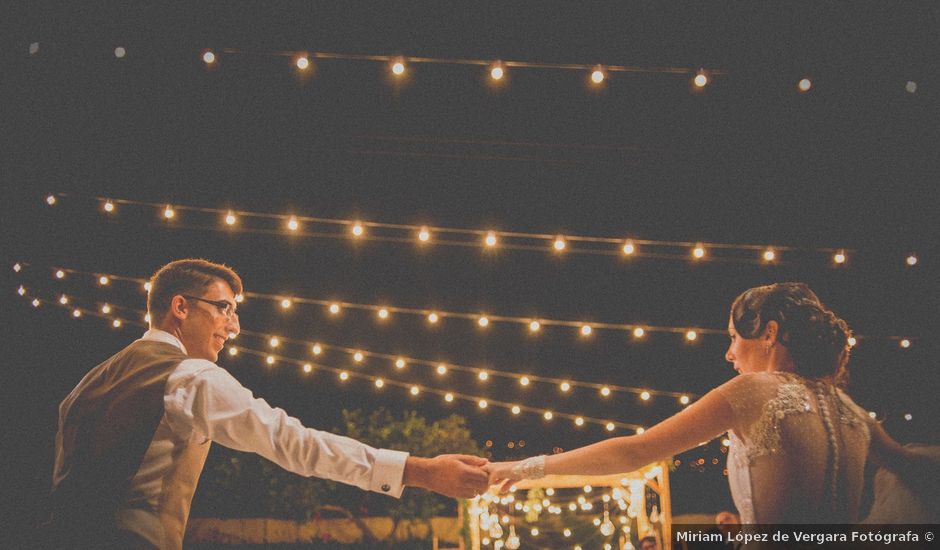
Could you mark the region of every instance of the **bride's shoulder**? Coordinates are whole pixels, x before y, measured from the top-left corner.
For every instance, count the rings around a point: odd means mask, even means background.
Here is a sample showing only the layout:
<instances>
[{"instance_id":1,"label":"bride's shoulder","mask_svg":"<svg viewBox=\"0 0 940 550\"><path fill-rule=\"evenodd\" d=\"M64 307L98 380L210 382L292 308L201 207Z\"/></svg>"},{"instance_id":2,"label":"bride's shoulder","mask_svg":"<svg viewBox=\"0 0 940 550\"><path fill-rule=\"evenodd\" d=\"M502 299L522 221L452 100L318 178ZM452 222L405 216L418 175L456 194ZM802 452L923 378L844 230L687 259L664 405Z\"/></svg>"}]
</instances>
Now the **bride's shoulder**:
<instances>
[{"instance_id":1,"label":"bride's shoulder","mask_svg":"<svg viewBox=\"0 0 940 550\"><path fill-rule=\"evenodd\" d=\"M740 374L718 387L716 391L728 401L737 412L760 406L773 396L781 382L780 378L768 372Z\"/></svg>"}]
</instances>

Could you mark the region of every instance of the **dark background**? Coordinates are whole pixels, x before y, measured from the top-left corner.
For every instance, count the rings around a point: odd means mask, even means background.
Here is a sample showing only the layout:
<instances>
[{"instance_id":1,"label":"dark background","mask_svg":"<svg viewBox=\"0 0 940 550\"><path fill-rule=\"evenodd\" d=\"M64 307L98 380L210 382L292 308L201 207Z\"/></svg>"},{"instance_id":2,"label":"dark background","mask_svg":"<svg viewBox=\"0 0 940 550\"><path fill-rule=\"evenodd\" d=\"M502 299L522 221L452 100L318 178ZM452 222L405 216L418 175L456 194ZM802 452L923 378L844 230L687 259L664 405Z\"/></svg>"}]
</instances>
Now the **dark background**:
<instances>
[{"instance_id":1,"label":"dark background","mask_svg":"<svg viewBox=\"0 0 940 550\"><path fill-rule=\"evenodd\" d=\"M523 2L452 6L447 3L356 4L228 2L143 9L124 3L62 9L33 3L5 4L2 36L3 340L5 498L17 508L7 525L15 530L40 519L51 472L57 405L87 370L139 335L138 330L114 331L101 320L72 320L68 311L50 306L35 310L14 293L18 284L54 296L58 291L143 309L145 296L136 286L97 287L89 277L51 278L54 266L146 278L165 261L193 255L227 263L243 274L248 290L409 307L565 319L725 328L730 300L749 286L784 280L804 280L864 338L853 352L851 393L862 406L877 412L899 441L937 441L937 316L938 32L935 3L646 3L612 6ZM723 358L727 338L708 334L690 346L679 335L651 334L640 344L621 333L599 331L586 343L573 330L546 328L534 339L520 327L497 324L482 332L469 322L449 321L430 331L422 320L400 315L381 325L367 312L346 311L339 319L328 319L321 308L295 306L287 315L261 300L243 304L242 325L249 330L468 365L672 391L706 392L734 374ZM104 217L92 196L384 222L600 236L854 249L847 265L836 269L825 254L795 254L770 267L746 262L701 262L506 250L490 254L472 248L221 232L218 217L182 212L173 224L162 223L155 209L120 207L116 216ZM316 428L333 429L343 408L415 408L432 419L454 412L468 416L475 436L498 458L522 456L506 444L526 440L525 455L582 445L606 437L603 429L477 408L468 402L444 406L433 396L413 400L394 387L379 393L366 381L341 383L322 371L309 376L243 356L219 359L245 386ZM561 396L555 387L479 381L453 372L443 384L420 366L399 374L380 361L356 368L422 384L647 426L678 410L672 398L643 403L627 393L602 401L592 390ZM720 69L703 91L692 91L689 75L613 72L603 89L588 89L585 71L512 68L498 90L488 85L482 66L410 63L406 81L390 84L385 64L364 61L320 60L309 78L298 78L288 58L267 54L294 51ZM674 513L712 512L731 507L719 444L684 452L672 480ZM199 58L207 47L220 59L210 70ZM43 198L52 192L71 194L49 209ZM322 363L341 367L350 361L329 353ZM907 351L886 335L915 338ZM797 93L796 81L812 78L810 93ZM9 269L18 260L32 263L21 275ZM903 263L912 250L921 260L913 269Z\"/></svg>"}]
</instances>

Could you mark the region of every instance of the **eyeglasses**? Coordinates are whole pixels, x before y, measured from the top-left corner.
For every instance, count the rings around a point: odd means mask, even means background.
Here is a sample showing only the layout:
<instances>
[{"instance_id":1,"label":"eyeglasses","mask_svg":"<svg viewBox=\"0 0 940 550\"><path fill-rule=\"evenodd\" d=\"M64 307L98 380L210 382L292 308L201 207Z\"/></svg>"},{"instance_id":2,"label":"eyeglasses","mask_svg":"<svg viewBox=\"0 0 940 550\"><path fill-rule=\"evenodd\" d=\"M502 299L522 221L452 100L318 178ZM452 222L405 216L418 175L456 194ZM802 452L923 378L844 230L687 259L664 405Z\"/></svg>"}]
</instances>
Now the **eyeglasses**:
<instances>
[{"instance_id":1,"label":"eyeglasses","mask_svg":"<svg viewBox=\"0 0 940 550\"><path fill-rule=\"evenodd\" d=\"M200 301L214 306L226 317L230 319L237 318L237 314L235 310L235 305L231 302L223 300L218 301L187 295L181 295L185 298Z\"/></svg>"}]
</instances>

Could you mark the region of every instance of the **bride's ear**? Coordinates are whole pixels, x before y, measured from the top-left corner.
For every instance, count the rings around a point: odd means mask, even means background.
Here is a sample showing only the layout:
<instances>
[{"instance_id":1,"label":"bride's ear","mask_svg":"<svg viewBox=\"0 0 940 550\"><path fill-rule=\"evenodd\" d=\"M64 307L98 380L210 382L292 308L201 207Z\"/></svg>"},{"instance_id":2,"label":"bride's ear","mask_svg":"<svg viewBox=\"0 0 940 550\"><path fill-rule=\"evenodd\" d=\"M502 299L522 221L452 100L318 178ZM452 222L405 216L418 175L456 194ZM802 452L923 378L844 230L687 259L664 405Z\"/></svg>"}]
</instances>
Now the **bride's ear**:
<instances>
[{"instance_id":1,"label":"bride's ear","mask_svg":"<svg viewBox=\"0 0 940 550\"><path fill-rule=\"evenodd\" d=\"M775 320L771 320L767 322L764 331L763 338L765 343L768 347L772 346L776 344L778 340L778 335L779 325Z\"/></svg>"}]
</instances>

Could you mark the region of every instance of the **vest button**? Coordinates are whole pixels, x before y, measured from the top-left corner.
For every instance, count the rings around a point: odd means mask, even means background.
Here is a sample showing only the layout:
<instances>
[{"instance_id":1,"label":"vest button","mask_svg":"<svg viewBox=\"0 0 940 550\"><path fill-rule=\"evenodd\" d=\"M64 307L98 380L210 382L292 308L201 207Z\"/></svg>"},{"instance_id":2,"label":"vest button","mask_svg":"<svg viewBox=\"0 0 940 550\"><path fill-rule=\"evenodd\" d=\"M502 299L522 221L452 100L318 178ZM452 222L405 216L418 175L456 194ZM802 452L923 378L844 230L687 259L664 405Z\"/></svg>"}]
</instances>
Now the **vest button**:
<instances>
[{"instance_id":1,"label":"vest button","mask_svg":"<svg viewBox=\"0 0 940 550\"><path fill-rule=\"evenodd\" d=\"M386 492L390 491L390 487L391 488L389 484L384 484L381 486L381 490L385 492Z\"/></svg>"}]
</instances>

